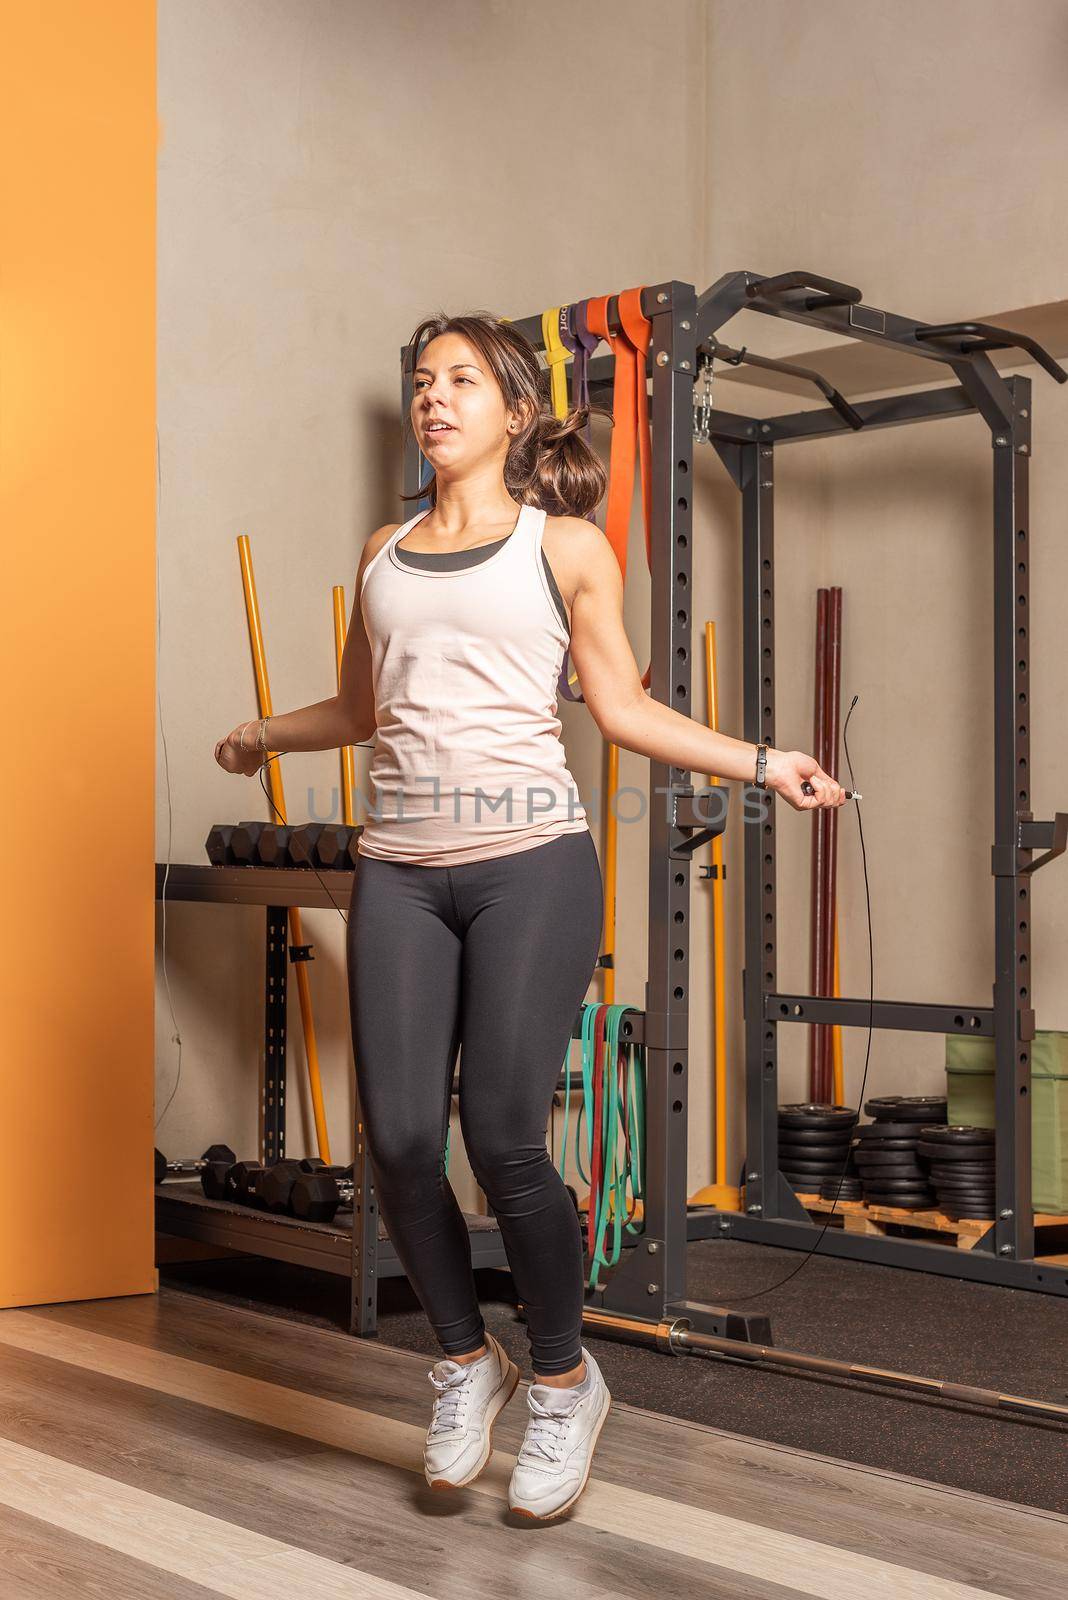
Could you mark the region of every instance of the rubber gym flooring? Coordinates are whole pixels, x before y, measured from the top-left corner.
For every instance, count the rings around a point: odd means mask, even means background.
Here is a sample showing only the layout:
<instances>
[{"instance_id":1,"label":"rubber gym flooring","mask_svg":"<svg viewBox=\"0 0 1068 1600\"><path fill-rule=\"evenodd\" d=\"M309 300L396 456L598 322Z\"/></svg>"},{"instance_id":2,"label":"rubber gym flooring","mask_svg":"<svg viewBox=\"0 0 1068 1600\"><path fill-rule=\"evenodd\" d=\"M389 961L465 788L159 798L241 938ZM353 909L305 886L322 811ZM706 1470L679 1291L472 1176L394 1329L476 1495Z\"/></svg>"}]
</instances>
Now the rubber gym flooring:
<instances>
[{"instance_id":1,"label":"rubber gym flooring","mask_svg":"<svg viewBox=\"0 0 1068 1600\"><path fill-rule=\"evenodd\" d=\"M580 1594L587 1600L644 1600L656 1593L684 1594L694 1600L977 1600L992 1594L1022 1600L1061 1600L1068 1519L654 1414L615 1397L585 1493L563 1519L541 1525L516 1518L506 1508L506 1487L527 1414L522 1384L494 1430L494 1454L478 1482L453 1495L428 1489L420 1454L430 1407L426 1354L191 1294L164 1283L159 1294L0 1312L0 1594L11 1600L60 1600L93 1593L131 1600L207 1600L208 1596L299 1595L321 1600L545 1600L545 1595ZM648 1353L646 1367L668 1361L701 1390L709 1368Z\"/></svg>"},{"instance_id":2,"label":"rubber gym flooring","mask_svg":"<svg viewBox=\"0 0 1068 1600\"><path fill-rule=\"evenodd\" d=\"M673 1357L584 1333L584 1340L595 1353L614 1396L626 1404L716 1429L1045 1510L1068 1512L1068 1436L1063 1427L864 1385L691 1356ZM770 1294L764 1292L799 1265L800 1254L737 1242L700 1241L688 1247L689 1298L770 1314L775 1345L844 1361L854 1361L1064 1403L1068 1393L1068 1300L816 1255L787 1283ZM161 1267L161 1282L229 1303L322 1327L347 1331L349 1288L345 1278L249 1257ZM405 1278L379 1282L379 1342L436 1360L440 1353ZM530 1381L531 1373L525 1324L517 1317L510 1275L488 1269L477 1274L484 1319Z\"/></svg>"}]
</instances>

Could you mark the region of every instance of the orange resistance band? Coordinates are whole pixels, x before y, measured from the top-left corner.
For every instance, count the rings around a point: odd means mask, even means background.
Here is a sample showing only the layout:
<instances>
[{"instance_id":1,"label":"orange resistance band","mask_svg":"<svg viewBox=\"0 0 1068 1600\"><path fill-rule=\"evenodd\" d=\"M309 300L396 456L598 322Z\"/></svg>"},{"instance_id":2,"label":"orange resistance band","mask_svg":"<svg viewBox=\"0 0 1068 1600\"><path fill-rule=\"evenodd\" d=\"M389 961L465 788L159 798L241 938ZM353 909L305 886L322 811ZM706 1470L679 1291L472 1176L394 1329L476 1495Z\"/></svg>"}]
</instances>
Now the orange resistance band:
<instances>
[{"instance_id":1,"label":"orange resistance band","mask_svg":"<svg viewBox=\"0 0 1068 1600\"><path fill-rule=\"evenodd\" d=\"M639 457L647 564L652 572L651 535L651 442L645 365L653 327L641 310L642 286L621 292L618 297L620 333L611 333L608 324L608 295L588 300L585 312L590 333L596 333L608 343L614 355L613 426L610 459L610 474L605 533L613 549L625 584L631 507L634 488L635 438ZM641 680L644 688L650 687L651 662Z\"/></svg>"}]
</instances>

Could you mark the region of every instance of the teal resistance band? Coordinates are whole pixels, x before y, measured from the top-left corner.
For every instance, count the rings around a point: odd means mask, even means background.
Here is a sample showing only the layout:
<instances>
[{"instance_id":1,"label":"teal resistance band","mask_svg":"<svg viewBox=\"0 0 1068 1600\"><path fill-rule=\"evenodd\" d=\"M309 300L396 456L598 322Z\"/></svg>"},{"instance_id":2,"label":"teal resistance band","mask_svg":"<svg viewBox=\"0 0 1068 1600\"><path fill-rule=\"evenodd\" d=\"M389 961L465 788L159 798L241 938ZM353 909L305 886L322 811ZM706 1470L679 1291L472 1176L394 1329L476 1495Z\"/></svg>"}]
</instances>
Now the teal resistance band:
<instances>
[{"instance_id":1,"label":"teal resistance band","mask_svg":"<svg viewBox=\"0 0 1068 1600\"><path fill-rule=\"evenodd\" d=\"M592 1059L592 1055L596 1018L599 1007L597 1003L586 1003L583 1008L581 1034L584 1099L579 1111L575 1131L575 1162L578 1175L586 1184L590 1183L590 1174L583 1170L580 1142L580 1135L585 1104L585 1089L587 1081L587 1061ZM563 1070L566 1088L564 1103L564 1122L559 1170L562 1177L566 1180L568 1125L571 1094L570 1045L565 1055Z\"/></svg>"},{"instance_id":2,"label":"teal resistance band","mask_svg":"<svg viewBox=\"0 0 1068 1600\"><path fill-rule=\"evenodd\" d=\"M623 1226L631 1235L644 1232L644 1219L636 1224L632 1221L637 1204L630 1206L628 1220L623 1222L629 1184L633 1203L644 1197L645 1175L645 1048L619 1037L622 1018L638 1009L627 1005L606 1006L604 1048L600 1063L594 1060L595 1032L599 1003L589 1003L584 1007L581 1027L583 1099L575 1129L575 1165L582 1179L591 1185L590 1204L594 1209L595 1227L589 1286L596 1288L601 1266L611 1267L619 1260ZM601 1147L601 1180L596 1194L591 1182L596 1073L601 1073L602 1092ZM570 1072L565 1057L565 1113L560 1172L566 1178L567 1121L570 1098ZM610 1211L613 1224L612 1252L606 1256L604 1247ZM581 1134L584 1112L586 1129L585 1148L588 1168L584 1170ZM618 1073L621 1050L623 1054L623 1074Z\"/></svg>"}]
</instances>

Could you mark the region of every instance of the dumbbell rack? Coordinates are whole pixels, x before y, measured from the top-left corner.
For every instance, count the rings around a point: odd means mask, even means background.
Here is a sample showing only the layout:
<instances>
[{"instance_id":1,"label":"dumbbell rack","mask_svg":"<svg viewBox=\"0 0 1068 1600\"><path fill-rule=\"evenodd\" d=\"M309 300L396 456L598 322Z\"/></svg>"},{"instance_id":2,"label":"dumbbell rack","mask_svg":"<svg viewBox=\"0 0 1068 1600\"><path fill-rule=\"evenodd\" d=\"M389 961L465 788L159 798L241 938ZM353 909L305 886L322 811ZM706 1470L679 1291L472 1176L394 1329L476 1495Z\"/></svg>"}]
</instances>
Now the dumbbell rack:
<instances>
[{"instance_id":1,"label":"dumbbell rack","mask_svg":"<svg viewBox=\"0 0 1068 1600\"><path fill-rule=\"evenodd\" d=\"M325 1224L257 1210L235 1202L211 1200L204 1195L199 1181L168 1181L156 1187L156 1231L239 1251L351 1277L350 1331L365 1338L377 1334L377 1279L405 1275L379 1214L364 1140L358 1138L354 1176L356 1207ZM264 1048L261 1087L261 1127L259 1159L267 1166L285 1157L288 959L308 959L309 946L288 946L288 908L331 908L335 902L347 907L353 884L353 871L297 868L234 867L156 863L156 897L161 900L166 872L166 899L266 907ZM465 1212L474 1268L508 1268L502 1237L495 1217Z\"/></svg>"}]
</instances>

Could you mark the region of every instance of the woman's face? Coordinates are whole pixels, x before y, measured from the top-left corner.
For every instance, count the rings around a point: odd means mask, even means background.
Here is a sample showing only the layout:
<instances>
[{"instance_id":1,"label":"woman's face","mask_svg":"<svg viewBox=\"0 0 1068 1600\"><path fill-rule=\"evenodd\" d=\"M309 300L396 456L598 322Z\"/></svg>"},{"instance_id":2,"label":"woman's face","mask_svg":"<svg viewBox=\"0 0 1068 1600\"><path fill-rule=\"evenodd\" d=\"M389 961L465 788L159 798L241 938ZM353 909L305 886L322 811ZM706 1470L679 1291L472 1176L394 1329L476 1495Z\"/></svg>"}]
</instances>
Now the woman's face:
<instances>
[{"instance_id":1,"label":"woman's face","mask_svg":"<svg viewBox=\"0 0 1068 1600\"><path fill-rule=\"evenodd\" d=\"M502 465L510 437L509 424L517 425L518 419L506 409L499 385L478 350L459 334L449 331L430 340L421 352L413 377L411 420L420 448L435 471L447 478L500 457Z\"/></svg>"}]
</instances>

